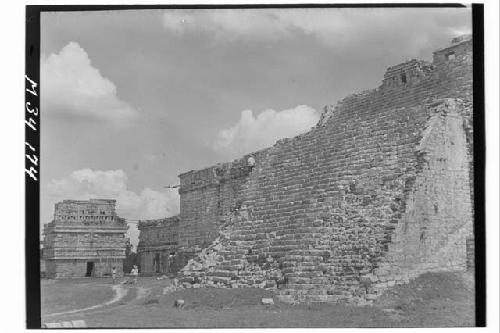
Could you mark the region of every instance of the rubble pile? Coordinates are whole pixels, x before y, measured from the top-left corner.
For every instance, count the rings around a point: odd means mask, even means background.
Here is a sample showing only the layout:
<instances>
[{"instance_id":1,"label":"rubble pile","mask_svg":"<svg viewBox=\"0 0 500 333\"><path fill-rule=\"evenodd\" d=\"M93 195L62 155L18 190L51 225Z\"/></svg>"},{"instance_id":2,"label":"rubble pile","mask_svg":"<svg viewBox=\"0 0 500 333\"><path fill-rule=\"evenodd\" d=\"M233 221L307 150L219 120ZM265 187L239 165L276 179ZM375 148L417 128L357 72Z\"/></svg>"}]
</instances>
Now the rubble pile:
<instances>
[{"instance_id":1,"label":"rubble pile","mask_svg":"<svg viewBox=\"0 0 500 333\"><path fill-rule=\"evenodd\" d=\"M219 230L219 236L213 241L211 245L201 250L194 258L190 259L185 267L180 271L179 278L182 287L187 288L213 287L224 288L238 288L243 287L266 288L276 288L283 279L283 275L278 262L270 256L259 261L251 261L251 248L246 248L242 242L234 241L230 241L230 237L233 232L232 227L235 221L242 219L245 214L245 206L239 210L234 212L234 214L224 226Z\"/></svg>"}]
</instances>

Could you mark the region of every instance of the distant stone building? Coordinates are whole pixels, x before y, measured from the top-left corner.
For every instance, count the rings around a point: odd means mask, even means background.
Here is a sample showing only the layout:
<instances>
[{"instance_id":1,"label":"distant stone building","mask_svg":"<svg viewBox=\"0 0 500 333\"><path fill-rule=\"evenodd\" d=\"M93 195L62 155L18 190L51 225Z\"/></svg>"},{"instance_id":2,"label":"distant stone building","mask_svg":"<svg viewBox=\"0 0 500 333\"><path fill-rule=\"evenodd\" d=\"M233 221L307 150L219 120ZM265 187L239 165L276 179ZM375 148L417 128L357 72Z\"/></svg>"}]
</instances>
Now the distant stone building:
<instances>
[{"instance_id":1,"label":"distant stone building","mask_svg":"<svg viewBox=\"0 0 500 333\"><path fill-rule=\"evenodd\" d=\"M41 245L40 250L40 276L41 278L45 278L46 274L45 275L46 270L45 268L44 251L43 247Z\"/></svg>"},{"instance_id":2,"label":"distant stone building","mask_svg":"<svg viewBox=\"0 0 500 333\"><path fill-rule=\"evenodd\" d=\"M179 217L175 216L169 218L153 220L145 220L139 222L138 227L140 231L139 242L137 249L137 253L140 261L140 270L141 274L168 273L172 273L177 271L181 268L178 263L179 262L177 253L178 241Z\"/></svg>"},{"instance_id":3,"label":"distant stone building","mask_svg":"<svg viewBox=\"0 0 500 333\"><path fill-rule=\"evenodd\" d=\"M45 276L51 278L88 277L92 276L101 277L110 274L113 266L117 268L117 273L121 276L125 250L126 241L125 234L128 228L124 219L117 216L115 210L116 200L98 199L90 199L89 201L73 200L65 200L55 204L54 220L44 226L44 245L43 258L45 262Z\"/></svg>"}]
</instances>

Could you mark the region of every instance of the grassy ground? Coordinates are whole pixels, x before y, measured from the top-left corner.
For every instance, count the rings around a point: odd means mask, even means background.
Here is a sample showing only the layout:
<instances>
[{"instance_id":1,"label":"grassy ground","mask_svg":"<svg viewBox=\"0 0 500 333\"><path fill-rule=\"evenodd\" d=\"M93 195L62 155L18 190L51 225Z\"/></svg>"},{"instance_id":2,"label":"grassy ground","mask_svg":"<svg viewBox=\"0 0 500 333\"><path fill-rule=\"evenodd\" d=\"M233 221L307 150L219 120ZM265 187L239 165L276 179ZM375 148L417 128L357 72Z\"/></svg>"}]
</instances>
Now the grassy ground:
<instances>
[{"instance_id":1,"label":"grassy ground","mask_svg":"<svg viewBox=\"0 0 500 333\"><path fill-rule=\"evenodd\" d=\"M129 290L125 297L115 303L99 309L71 314L42 318L44 322L84 319L89 327L261 327L426 327L449 326L474 326L474 293L471 278L461 273L434 273L424 275L406 285L393 288L380 297L373 306L359 307L327 304L301 305L276 304L271 306L260 305L261 298L274 296L271 291L259 289L189 289L172 292L163 293L163 289L171 283L167 280L156 280L152 278L140 278L138 285L122 285ZM43 313L59 312L52 306L61 306L55 300L60 296L60 302L70 299L62 291L76 295L94 285L101 286L106 285L97 281L84 282L70 280L73 282L57 281L51 284L42 285L42 289L56 293L50 296L51 302L43 302L47 307ZM173 306L176 299L183 299L185 303L184 309L178 309ZM73 308L84 308L80 303ZM96 298L94 304L101 303ZM53 288L59 285L64 289ZM72 284L73 288L66 287Z\"/></svg>"},{"instance_id":2,"label":"grassy ground","mask_svg":"<svg viewBox=\"0 0 500 333\"><path fill-rule=\"evenodd\" d=\"M107 301L113 297L114 293L111 287L111 281L106 281L106 279L101 279L87 278L85 279L51 280L41 280L41 309L42 315L49 313L61 312L79 308L83 308Z\"/></svg>"}]
</instances>

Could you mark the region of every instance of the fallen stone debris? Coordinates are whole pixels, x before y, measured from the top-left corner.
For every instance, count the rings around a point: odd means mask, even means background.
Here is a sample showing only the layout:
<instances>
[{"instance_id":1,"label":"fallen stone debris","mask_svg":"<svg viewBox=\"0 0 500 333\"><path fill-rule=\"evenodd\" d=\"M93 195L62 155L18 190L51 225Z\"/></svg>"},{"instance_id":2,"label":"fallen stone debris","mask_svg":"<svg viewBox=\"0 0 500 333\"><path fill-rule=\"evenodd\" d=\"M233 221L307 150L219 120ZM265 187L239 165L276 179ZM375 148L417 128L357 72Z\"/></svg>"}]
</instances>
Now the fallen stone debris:
<instances>
[{"instance_id":1,"label":"fallen stone debris","mask_svg":"<svg viewBox=\"0 0 500 333\"><path fill-rule=\"evenodd\" d=\"M264 305L274 305L274 300L271 298L262 298L261 300L261 304Z\"/></svg>"},{"instance_id":2,"label":"fallen stone debris","mask_svg":"<svg viewBox=\"0 0 500 333\"><path fill-rule=\"evenodd\" d=\"M174 307L181 309L183 308L185 303L183 299L179 299L174 302Z\"/></svg>"}]
</instances>

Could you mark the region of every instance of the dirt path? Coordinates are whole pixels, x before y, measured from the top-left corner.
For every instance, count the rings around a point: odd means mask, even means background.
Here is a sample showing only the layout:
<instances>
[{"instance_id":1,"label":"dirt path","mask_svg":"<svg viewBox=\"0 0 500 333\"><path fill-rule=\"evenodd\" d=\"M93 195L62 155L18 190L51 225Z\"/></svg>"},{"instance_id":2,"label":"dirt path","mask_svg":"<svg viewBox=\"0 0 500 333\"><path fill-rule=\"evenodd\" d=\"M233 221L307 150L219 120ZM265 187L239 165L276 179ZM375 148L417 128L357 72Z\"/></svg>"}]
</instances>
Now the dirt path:
<instances>
[{"instance_id":1,"label":"dirt path","mask_svg":"<svg viewBox=\"0 0 500 333\"><path fill-rule=\"evenodd\" d=\"M127 294L129 290L128 288L124 288L122 285L115 285L111 288L115 291L115 295L111 300L99 304L84 308L67 311L48 314L43 317L48 317L62 315L80 313L78 312L88 311L100 308L109 305L113 304L119 301L124 298Z\"/></svg>"},{"instance_id":2,"label":"dirt path","mask_svg":"<svg viewBox=\"0 0 500 333\"><path fill-rule=\"evenodd\" d=\"M135 299L133 301L136 303L147 297L150 293L150 288L137 287L137 291Z\"/></svg>"}]
</instances>

